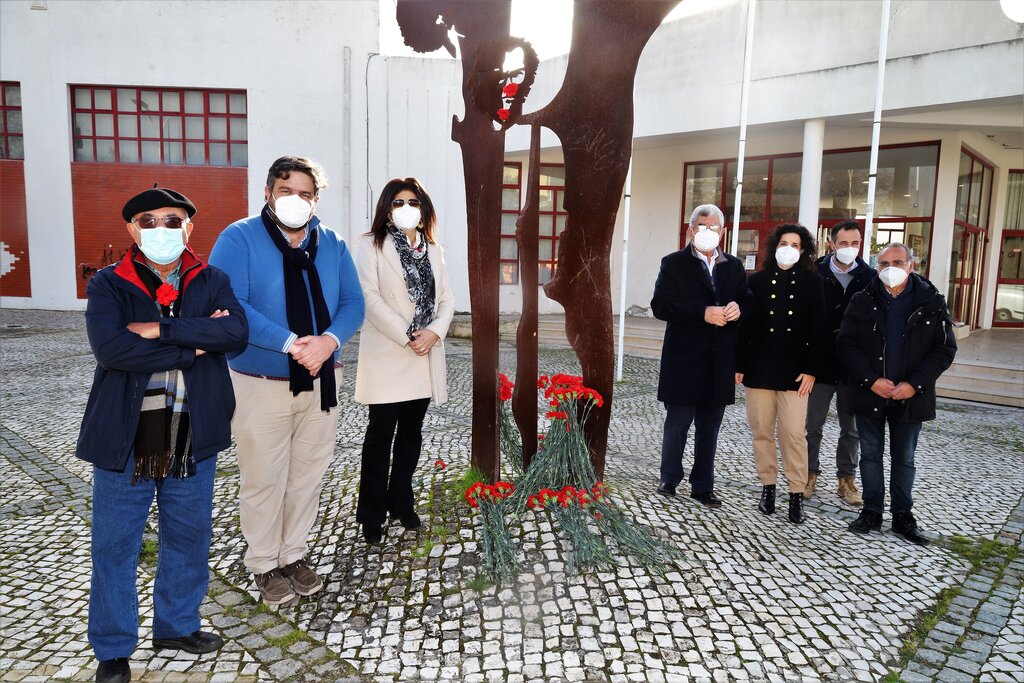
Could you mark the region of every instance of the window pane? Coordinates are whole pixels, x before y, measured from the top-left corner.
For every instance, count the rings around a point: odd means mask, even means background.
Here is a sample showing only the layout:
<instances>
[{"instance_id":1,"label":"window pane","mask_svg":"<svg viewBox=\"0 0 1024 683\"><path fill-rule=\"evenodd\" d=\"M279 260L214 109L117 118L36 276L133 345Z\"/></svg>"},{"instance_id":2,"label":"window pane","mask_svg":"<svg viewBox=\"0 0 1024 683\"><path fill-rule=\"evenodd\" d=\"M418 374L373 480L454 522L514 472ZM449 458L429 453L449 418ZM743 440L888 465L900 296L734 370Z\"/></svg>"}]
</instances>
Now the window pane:
<instances>
[{"instance_id":1,"label":"window pane","mask_svg":"<svg viewBox=\"0 0 1024 683\"><path fill-rule=\"evenodd\" d=\"M550 166L542 164L540 170L540 185L547 185L560 187L565 185L565 170L564 166Z\"/></svg>"},{"instance_id":2,"label":"window pane","mask_svg":"<svg viewBox=\"0 0 1024 683\"><path fill-rule=\"evenodd\" d=\"M520 171L518 166L508 165L503 166L503 184L513 184L518 185L519 181L519 175Z\"/></svg>"},{"instance_id":3,"label":"window pane","mask_svg":"<svg viewBox=\"0 0 1024 683\"><path fill-rule=\"evenodd\" d=\"M205 145L202 143L186 143L186 163L189 165L205 165Z\"/></svg>"},{"instance_id":4,"label":"window pane","mask_svg":"<svg viewBox=\"0 0 1024 683\"><path fill-rule=\"evenodd\" d=\"M162 109L166 112L176 112L180 111L180 103L181 97L179 93L175 92L162 92Z\"/></svg>"},{"instance_id":5,"label":"window pane","mask_svg":"<svg viewBox=\"0 0 1024 683\"><path fill-rule=\"evenodd\" d=\"M111 91L104 89L98 89L94 91L94 101L96 109L109 110L112 108L112 104Z\"/></svg>"},{"instance_id":6,"label":"window pane","mask_svg":"<svg viewBox=\"0 0 1024 683\"><path fill-rule=\"evenodd\" d=\"M230 121L230 139L237 141L247 141L247 119L233 118Z\"/></svg>"},{"instance_id":7,"label":"window pane","mask_svg":"<svg viewBox=\"0 0 1024 683\"><path fill-rule=\"evenodd\" d=\"M13 159L24 159L23 137L19 136L16 136L8 138L8 158Z\"/></svg>"},{"instance_id":8,"label":"window pane","mask_svg":"<svg viewBox=\"0 0 1024 683\"><path fill-rule=\"evenodd\" d=\"M869 151L823 154L821 185L819 199L819 220L839 220L852 219L866 211L869 158ZM731 217L732 211L731 207L725 212L727 217Z\"/></svg>"},{"instance_id":9,"label":"window pane","mask_svg":"<svg viewBox=\"0 0 1024 683\"><path fill-rule=\"evenodd\" d=\"M798 221L802 162L802 157L788 157L774 160L772 165L771 184L772 182L770 220L784 222L794 222Z\"/></svg>"},{"instance_id":10,"label":"window pane","mask_svg":"<svg viewBox=\"0 0 1024 683\"><path fill-rule=\"evenodd\" d=\"M879 150L878 169L879 173L875 204L875 216L910 217L929 216L933 215L935 178L938 148L934 145L887 149Z\"/></svg>"},{"instance_id":11,"label":"window pane","mask_svg":"<svg viewBox=\"0 0 1024 683\"><path fill-rule=\"evenodd\" d=\"M515 235L516 229L516 222L519 214L511 213L503 213L501 217L501 234L504 236Z\"/></svg>"},{"instance_id":12,"label":"window pane","mask_svg":"<svg viewBox=\"0 0 1024 683\"><path fill-rule=\"evenodd\" d=\"M564 212L565 210L564 203L565 193L564 189L560 191L556 191L556 211Z\"/></svg>"},{"instance_id":13,"label":"window pane","mask_svg":"<svg viewBox=\"0 0 1024 683\"><path fill-rule=\"evenodd\" d=\"M566 225L567 217L566 215L557 215L555 218L557 235L560 236L565 229Z\"/></svg>"},{"instance_id":14,"label":"window pane","mask_svg":"<svg viewBox=\"0 0 1024 683\"><path fill-rule=\"evenodd\" d=\"M204 119L199 117L185 117L185 127L186 137L190 139L204 139L205 135Z\"/></svg>"},{"instance_id":15,"label":"window pane","mask_svg":"<svg viewBox=\"0 0 1024 683\"><path fill-rule=\"evenodd\" d=\"M6 124L5 129L7 133L22 133L22 110L11 110L6 112Z\"/></svg>"},{"instance_id":16,"label":"window pane","mask_svg":"<svg viewBox=\"0 0 1024 683\"><path fill-rule=\"evenodd\" d=\"M85 113L79 113L74 116L75 135L91 135L93 134L91 114ZM10 125L10 121L8 118L8 126Z\"/></svg>"},{"instance_id":17,"label":"window pane","mask_svg":"<svg viewBox=\"0 0 1024 683\"><path fill-rule=\"evenodd\" d=\"M134 140L121 140L118 144L119 161L122 163L138 163L139 157L138 142Z\"/></svg>"},{"instance_id":18,"label":"window pane","mask_svg":"<svg viewBox=\"0 0 1024 683\"><path fill-rule=\"evenodd\" d=\"M990 197L992 189L992 169L986 167L984 168L979 219L978 225L987 228L988 224L989 207L991 202Z\"/></svg>"},{"instance_id":19,"label":"window pane","mask_svg":"<svg viewBox=\"0 0 1024 683\"><path fill-rule=\"evenodd\" d=\"M138 136L138 117L134 115L128 115L120 114L118 117L118 135L122 138L130 138Z\"/></svg>"},{"instance_id":20,"label":"window pane","mask_svg":"<svg viewBox=\"0 0 1024 683\"><path fill-rule=\"evenodd\" d=\"M242 167L247 166L247 145L245 144L236 143L231 145L230 154L231 152L231 166Z\"/></svg>"},{"instance_id":21,"label":"window pane","mask_svg":"<svg viewBox=\"0 0 1024 683\"><path fill-rule=\"evenodd\" d=\"M95 115L95 127L96 135L114 137L113 114L98 114Z\"/></svg>"},{"instance_id":22,"label":"window pane","mask_svg":"<svg viewBox=\"0 0 1024 683\"><path fill-rule=\"evenodd\" d=\"M160 142L144 142L141 143L142 151L142 163L160 163Z\"/></svg>"},{"instance_id":23,"label":"window pane","mask_svg":"<svg viewBox=\"0 0 1024 683\"><path fill-rule=\"evenodd\" d=\"M9 85L4 87L4 95L5 101L8 106L21 106L20 91L20 85Z\"/></svg>"},{"instance_id":24,"label":"window pane","mask_svg":"<svg viewBox=\"0 0 1024 683\"><path fill-rule=\"evenodd\" d=\"M90 162L94 160L93 153L93 143L91 139L80 139L75 141L74 157L75 161L88 161Z\"/></svg>"},{"instance_id":25,"label":"window pane","mask_svg":"<svg viewBox=\"0 0 1024 683\"><path fill-rule=\"evenodd\" d=\"M91 90L87 88L76 88L74 91L74 96L75 108L80 109L91 109L92 107Z\"/></svg>"},{"instance_id":26,"label":"window pane","mask_svg":"<svg viewBox=\"0 0 1024 683\"><path fill-rule=\"evenodd\" d=\"M539 235L543 237L546 236L554 236L554 217L550 215L539 215Z\"/></svg>"},{"instance_id":27,"label":"window pane","mask_svg":"<svg viewBox=\"0 0 1024 683\"><path fill-rule=\"evenodd\" d=\"M1024 323L1024 285L1018 284L998 284L996 294L996 308L994 318L996 322L1011 323Z\"/></svg>"},{"instance_id":28,"label":"window pane","mask_svg":"<svg viewBox=\"0 0 1024 683\"><path fill-rule=\"evenodd\" d=\"M140 108L144 111L157 112L160 108L160 100L159 93L155 91L145 91L141 91L141 101Z\"/></svg>"},{"instance_id":29,"label":"window pane","mask_svg":"<svg viewBox=\"0 0 1024 683\"><path fill-rule=\"evenodd\" d=\"M140 115L141 127L141 137L146 138L158 138L160 134L159 115Z\"/></svg>"},{"instance_id":30,"label":"window pane","mask_svg":"<svg viewBox=\"0 0 1024 683\"><path fill-rule=\"evenodd\" d=\"M186 91L184 94L185 113L201 114L204 113L203 98L203 94L198 91Z\"/></svg>"},{"instance_id":31,"label":"window pane","mask_svg":"<svg viewBox=\"0 0 1024 683\"><path fill-rule=\"evenodd\" d=\"M956 211L955 215L956 219L966 221L968 214L968 205L970 186L972 158L963 152L961 153L956 203Z\"/></svg>"},{"instance_id":32,"label":"window pane","mask_svg":"<svg viewBox=\"0 0 1024 683\"><path fill-rule=\"evenodd\" d=\"M3 133L5 129L5 117L1 116L0 117L0 133Z\"/></svg>"},{"instance_id":33,"label":"window pane","mask_svg":"<svg viewBox=\"0 0 1024 683\"><path fill-rule=\"evenodd\" d=\"M719 163L707 164L687 165L685 170L686 174L685 200L683 220L688 222L693 211L696 207L705 204L713 204L718 206L723 202L721 197L723 164Z\"/></svg>"},{"instance_id":34,"label":"window pane","mask_svg":"<svg viewBox=\"0 0 1024 683\"><path fill-rule=\"evenodd\" d=\"M913 249L917 260L915 271L923 275L926 274L930 257L930 242L931 222L882 222L875 225L872 236L871 261L873 266L878 250L889 242L901 242ZM959 236L955 236L953 247L954 254L953 261L954 266L958 262ZM955 228L956 234L962 233L962 228ZM951 270L951 277L956 277L955 270Z\"/></svg>"},{"instance_id":35,"label":"window pane","mask_svg":"<svg viewBox=\"0 0 1024 683\"><path fill-rule=\"evenodd\" d=\"M209 146L209 164L215 166L224 166L228 165L227 150L227 144L210 143Z\"/></svg>"},{"instance_id":36,"label":"window pane","mask_svg":"<svg viewBox=\"0 0 1024 683\"><path fill-rule=\"evenodd\" d=\"M4 141L0 138L0 159L4 159L7 158L5 149L5 145ZM5 143L8 144L10 143Z\"/></svg>"},{"instance_id":37,"label":"window pane","mask_svg":"<svg viewBox=\"0 0 1024 683\"><path fill-rule=\"evenodd\" d=\"M514 210L518 211L520 209L519 202L519 190L503 189L502 192L502 201L501 208L504 210Z\"/></svg>"},{"instance_id":38,"label":"window pane","mask_svg":"<svg viewBox=\"0 0 1024 683\"><path fill-rule=\"evenodd\" d=\"M550 261L553 257L553 240L543 239L539 241L539 260L544 261Z\"/></svg>"},{"instance_id":39,"label":"window pane","mask_svg":"<svg viewBox=\"0 0 1024 683\"><path fill-rule=\"evenodd\" d=\"M182 151L182 143L178 142L163 142L163 163L167 164L180 165L184 163Z\"/></svg>"},{"instance_id":40,"label":"window pane","mask_svg":"<svg viewBox=\"0 0 1024 683\"><path fill-rule=\"evenodd\" d=\"M518 284L518 268L516 263L501 263L499 269L499 284L506 285L511 285Z\"/></svg>"},{"instance_id":41,"label":"window pane","mask_svg":"<svg viewBox=\"0 0 1024 683\"><path fill-rule=\"evenodd\" d=\"M208 122L209 139L214 140L227 140L227 120L223 118L212 117L207 120Z\"/></svg>"},{"instance_id":42,"label":"window pane","mask_svg":"<svg viewBox=\"0 0 1024 683\"><path fill-rule=\"evenodd\" d=\"M554 211L554 190L539 190L538 201L540 211L545 211L550 212Z\"/></svg>"},{"instance_id":43,"label":"window pane","mask_svg":"<svg viewBox=\"0 0 1024 683\"><path fill-rule=\"evenodd\" d=\"M114 144L114 140L96 140L96 161L101 162L115 162Z\"/></svg>"},{"instance_id":44,"label":"window pane","mask_svg":"<svg viewBox=\"0 0 1024 683\"><path fill-rule=\"evenodd\" d=\"M766 220L768 160L746 161L744 167L743 187L741 199L741 221L762 221ZM728 218L734 214L733 208L735 204L735 186L732 180L737 172L737 166L735 162L728 162L726 167L727 191L725 207L721 207Z\"/></svg>"},{"instance_id":45,"label":"window pane","mask_svg":"<svg viewBox=\"0 0 1024 683\"><path fill-rule=\"evenodd\" d=\"M128 112L137 111L138 108L136 104L136 91L133 89L118 89L117 94L117 102L118 110Z\"/></svg>"},{"instance_id":46,"label":"window pane","mask_svg":"<svg viewBox=\"0 0 1024 683\"><path fill-rule=\"evenodd\" d=\"M516 239L507 239L503 238L500 242L500 259L504 260L509 259L516 259L518 252Z\"/></svg>"},{"instance_id":47,"label":"window pane","mask_svg":"<svg viewBox=\"0 0 1024 683\"><path fill-rule=\"evenodd\" d=\"M553 272L553 266L542 264L538 266L538 284L543 285L551 280Z\"/></svg>"},{"instance_id":48,"label":"window pane","mask_svg":"<svg viewBox=\"0 0 1024 683\"><path fill-rule=\"evenodd\" d=\"M979 162L975 161L971 178L971 186L968 215L967 221L973 225L979 225L979 220L984 167Z\"/></svg>"},{"instance_id":49,"label":"window pane","mask_svg":"<svg viewBox=\"0 0 1024 683\"><path fill-rule=\"evenodd\" d=\"M165 116L163 119L163 134L164 138L171 138L178 139L182 138L182 121L181 117L174 116L170 117Z\"/></svg>"},{"instance_id":50,"label":"window pane","mask_svg":"<svg viewBox=\"0 0 1024 683\"><path fill-rule=\"evenodd\" d=\"M227 113L226 95L222 93L212 93L208 94L210 113Z\"/></svg>"},{"instance_id":51,"label":"window pane","mask_svg":"<svg viewBox=\"0 0 1024 683\"><path fill-rule=\"evenodd\" d=\"M246 114L246 98L244 94L230 94L230 112L233 114Z\"/></svg>"},{"instance_id":52,"label":"window pane","mask_svg":"<svg viewBox=\"0 0 1024 683\"><path fill-rule=\"evenodd\" d=\"M998 279L1024 280L1024 258L1021 257L1024 252L1024 237L1012 236L1004 237L1000 257L1000 262L998 275Z\"/></svg>"},{"instance_id":53,"label":"window pane","mask_svg":"<svg viewBox=\"0 0 1024 683\"><path fill-rule=\"evenodd\" d=\"M738 241L738 252L737 256L744 264L745 270L754 270L757 265L759 255L759 231L743 229L741 224Z\"/></svg>"},{"instance_id":54,"label":"window pane","mask_svg":"<svg viewBox=\"0 0 1024 683\"><path fill-rule=\"evenodd\" d=\"M1007 201L1004 222L1004 229L1024 229L1024 171L1011 171L1008 175Z\"/></svg>"}]
</instances>

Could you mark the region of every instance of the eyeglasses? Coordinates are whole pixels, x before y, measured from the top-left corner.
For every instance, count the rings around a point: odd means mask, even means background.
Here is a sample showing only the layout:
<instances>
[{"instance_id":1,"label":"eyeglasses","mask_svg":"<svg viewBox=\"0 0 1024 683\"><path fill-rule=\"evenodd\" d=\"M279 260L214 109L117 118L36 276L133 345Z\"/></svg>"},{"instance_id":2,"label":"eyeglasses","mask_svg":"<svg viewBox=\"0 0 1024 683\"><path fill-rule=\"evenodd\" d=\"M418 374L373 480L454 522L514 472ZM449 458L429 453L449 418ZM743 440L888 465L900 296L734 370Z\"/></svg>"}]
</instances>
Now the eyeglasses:
<instances>
[{"instance_id":1,"label":"eyeglasses","mask_svg":"<svg viewBox=\"0 0 1024 683\"><path fill-rule=\"evenodd\" d=\"M399 208L407 204L412 207L416 208L420 207L421 203L419 199L394 199L391 203L392 208Z\"/></svg>"},{"instance_id":2,"label":"eyeglasses","mask_svg":"<svg viewBox=\"0 0 1024 683\"><path fill-rule=\"evenodd\" d=\"M133 220L140 228L147 229L154 228L162 224L164 226L171 229L180 229L189 219L180 217L175 215L163 216L165 217L144 216Z\"/></svg>"},{"instance_id":3,"label":"eyeglasses","mask_svg":"<svg viewBox=\"0 0 1024 683\"><path fill-rule=\"evenodd\" d=\"M908 265L908 261L898 260L893 261L878 261L877 265L881 268L889 267L904 268Z\"/></svg>"},{"instance_id":4,"label":"eyeglasses","mask_svg":"<svg viewBox=\"0 0 1024 683\"><path fill-rule=\"evenodd\" d=\"M691 227L694 232L698 232L703 229L709 229L713 231L717 231L721 230L721 225L703 225L699 224Z\"/></svg>"}]
</instances>

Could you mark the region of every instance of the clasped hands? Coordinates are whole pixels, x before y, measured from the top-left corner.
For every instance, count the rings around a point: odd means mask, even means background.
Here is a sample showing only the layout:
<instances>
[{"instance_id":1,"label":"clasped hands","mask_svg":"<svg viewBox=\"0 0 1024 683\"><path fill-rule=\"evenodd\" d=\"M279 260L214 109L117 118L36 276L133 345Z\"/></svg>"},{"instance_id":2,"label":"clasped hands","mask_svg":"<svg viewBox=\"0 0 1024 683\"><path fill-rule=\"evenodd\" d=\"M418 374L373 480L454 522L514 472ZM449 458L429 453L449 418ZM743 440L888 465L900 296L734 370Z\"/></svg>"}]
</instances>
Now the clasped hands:
<instances>
[{"instance_id":1,"label":"clasped hands","mask_svg":"<svg viewBox=\"0 0 1024 683\"><path fill-rule=\"evenodd\" d=\"M145 339L155 340L159 338L160 334L160 322L134 322L127 325L128 331L136 334ZM218 318L231 315L228 310L217 309L208 317L213 318ZM196 357L205 354L205 350L197 348L195 351Z\"/></svg>"},{"instance_id":2,"label":"clasped hands","mask_svg":"<svg viewBox=\"0 0 1024 683\"><path fill-rule=\"evenodd\" d=\"M296 339L289 348L288 352L297 362L308 370L311 376L316 376L324 362L333 357L333 353L338 348L338 344L332 337L325 335L308 335Z\"/></svg>"},{"instance_id":3,"label":"clasped hands","mask_svg":"<svg viewBox=\"0 0 1024 683\"><path fill-rule=\"evenodd\" d=\"M911 384L904 381L897 384L884 377L880 377L872 384L871 389L875 394L885 399L898 400L905 400L914 396L916 392Z\"/></svg>"},{"instance_id":4,"label":"clasped hands","mask_svg":"<svg viewBox=\"0 0 1024 683\"><path fill-rule=\"evenodd\" d=\"M724 306L710 306L706 307L704 317L705 322L713 325L722 327L728 323L740 319L740 309L737 303L733 301Z\"/></svg>"},{"instance_id":5,"label":"clasped hands","mask_svg":"<svg viewBox=\"0 0 1024 683\"><path fill-rule=\"evenodd\" d=\"M425 329L413 331L412 335L413 339L409 341L408 346L411 349L419 356L427 355L432 347L438 342L439 336L431 330Z\"/></svg>"}]
</instances>

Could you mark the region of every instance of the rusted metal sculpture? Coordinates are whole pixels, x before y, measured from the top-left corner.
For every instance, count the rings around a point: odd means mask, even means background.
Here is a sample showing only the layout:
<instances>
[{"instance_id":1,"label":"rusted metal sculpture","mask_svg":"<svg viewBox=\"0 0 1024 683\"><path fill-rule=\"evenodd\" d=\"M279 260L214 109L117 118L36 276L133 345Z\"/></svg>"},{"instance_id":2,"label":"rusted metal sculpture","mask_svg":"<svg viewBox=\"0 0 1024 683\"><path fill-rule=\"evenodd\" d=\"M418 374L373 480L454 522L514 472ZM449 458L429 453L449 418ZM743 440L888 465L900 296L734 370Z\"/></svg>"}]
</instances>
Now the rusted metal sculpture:
<instances>
[{"instance_id":1,"label":"rusted metal sculpture","mask_svg":"<svg viewBox=\"0 0 1024 683\"><path fill-rule=\"evenodd\" d=\"M545 108L527 115L520 114L536 68L536 55L526 42L509 36L510 6L508 1L468 2L460 0L398 0L397 18L407 45L421 52L443 47L456 56L447 31L456 28L462 53L465 118L453 121L453 138L462 148L467 197L469 270L473 333L473 420L472 461L494 480L498 474L495 374L498 366L497 341L501 179L504 154L504 130L517 123L532 125L527 199L517 227L524 303L518 338L517 393L513 401L527 461L536 450L537 251L539 148L539 126L549 127L560 138L564 154L566 227L559 241L556 272L544 292L565 307L567 337L581 363L587 385L597 389L607 400L586 424L597 476L603 474L613 390L613 350L610 253L615 221L631 153L633 121L633 87L638 60L647 41L678 0L588 0L575 2L571 48L565 78L559 92ZM507 52L523 49L523 74L502 71Z\"/></svg>"}]
</instances>

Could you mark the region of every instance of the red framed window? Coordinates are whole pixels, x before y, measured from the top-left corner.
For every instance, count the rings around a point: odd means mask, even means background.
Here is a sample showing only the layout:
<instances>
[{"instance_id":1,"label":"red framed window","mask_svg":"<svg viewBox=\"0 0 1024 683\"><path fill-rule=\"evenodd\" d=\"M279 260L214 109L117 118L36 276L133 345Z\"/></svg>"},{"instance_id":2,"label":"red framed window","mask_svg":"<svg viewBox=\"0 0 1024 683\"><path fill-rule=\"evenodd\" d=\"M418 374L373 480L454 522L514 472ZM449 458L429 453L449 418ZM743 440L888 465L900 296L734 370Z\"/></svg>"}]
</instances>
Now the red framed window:
<instances>
[{"instance_id":1,"label":"red framed window","mask_svg":"<svg viewBox=\"0 0 1024 683\"><path fill-rule=\"evenodd\" d=\"M20 82L0 81L0 159L7 159L20 160L24 159L21 96L20 94Z\"/></svg>"},{"instance_id":2,"label":"red framed window","mask_svg":"<svg viewBox=\"0 0 1024 683\"><path fill-rule=\"evenodd\" d=\"M129 163L247 167L247 105L245 91L116 86L71 85L70 90L75 162Z\"/></svg>"},{"instance_id":3,"label":"red framed window","mask_svg":"<svg viewBox=\"0 0 1024 683\"><path fill-rule=\"evenodd\" d=\"M539 193L538 285L543 285L551 280L557 267L557 255L558 241L566 226L567 212L564 207L565 179L565 164L540 164Z\"/></svg>"},{"instance_id":4,"label":"red framed window","mask_svg":"<svg viewBox=\"0 0 1024 683\"><path fill-rule=\"evenodd\" d=\"M501 216L501 229L499 275L499 285L514 285L519 283L518 248L516 238L516 222L520 213L522 164L518 162L506 162L503 167Z\"/></svg>"}]
</instances>

